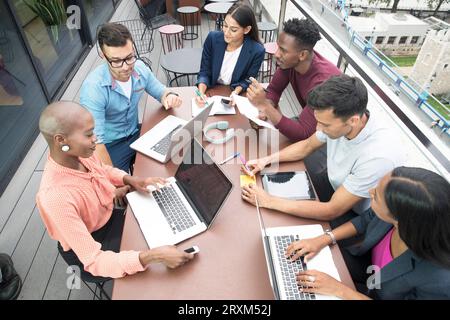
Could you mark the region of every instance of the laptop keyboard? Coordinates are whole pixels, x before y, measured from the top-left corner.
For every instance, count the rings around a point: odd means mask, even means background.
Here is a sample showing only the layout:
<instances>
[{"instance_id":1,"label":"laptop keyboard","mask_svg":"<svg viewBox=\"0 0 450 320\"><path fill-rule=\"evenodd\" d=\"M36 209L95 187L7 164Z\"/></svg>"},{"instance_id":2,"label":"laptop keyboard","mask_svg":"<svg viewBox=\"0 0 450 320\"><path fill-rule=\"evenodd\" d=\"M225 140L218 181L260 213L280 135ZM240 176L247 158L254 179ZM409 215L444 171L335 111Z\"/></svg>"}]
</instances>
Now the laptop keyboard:
<instances>
[{"instance_id":1,"label":"laptop keyboard","mask_svg":"<svg viewBox=\"0 0 450 320\"><path fill-rule=\"evenodd\" d=\"M274 240L279 261L281 262L281 269L282 279L285 290L286 295L288 300L315 300L315 295L311 293L300 292L298 289L302 287L298 285L296 280L296 276L300 271L307 270L306 264L303 261L303 257L300 258L293 262L285 258L286 248L293 242L299 240L299 235L287 235L285 236L274 236Z\"/></svg>"},{"instance_id":2,"label":"laptop keyboard","mask_svg":"<svg viewBox=\"0 0 450 320\"><path fill-rule=\"evenodd\" d=\"M187 209L184 205L178 194L172 186L166 186L160 189L161 192L153 191L152 194L154 197L162 212L173 232L175 234L182 231L187 229L195 225L195 223Z\"/></svg>"},{"instance_id":3,"label":"laptop keyboard","mask_svg":"<svg viewBox=\"0 0 450 320\"><path fill-rule=\"evenodd\" d=\"M172 134L176 133L174 132L183 126L180 124L170 132L152 147L151 150L152 150L161 154L165 156L167 153L170 146Z\"/></svg>"}]
</instances>

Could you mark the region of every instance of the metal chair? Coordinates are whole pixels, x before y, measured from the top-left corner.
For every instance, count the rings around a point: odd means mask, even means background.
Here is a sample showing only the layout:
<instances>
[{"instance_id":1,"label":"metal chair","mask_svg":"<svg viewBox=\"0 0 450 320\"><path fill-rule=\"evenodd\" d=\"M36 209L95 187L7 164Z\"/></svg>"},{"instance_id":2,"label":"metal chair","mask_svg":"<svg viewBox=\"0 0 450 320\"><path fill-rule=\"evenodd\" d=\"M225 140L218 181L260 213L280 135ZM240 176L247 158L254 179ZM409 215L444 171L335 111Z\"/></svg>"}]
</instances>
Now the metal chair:
<instances>
[{"instance_id":1,"label":"metal chair","mask_svg":"<svg viewBox=\"0 0 450 320\"><path fill-rule=\"evenodd\" d=\"M99 300L111 300L109 294L105 291L104 287L107 282L113 280L112 278L101 277L99 276L94 276L88 272L86 272L81 264L77 258L68 257L64 252L59 241L57 247L60 254L63 259L69 266L68 270L70 269L74 276L73 280L74 282L77 276L94 295L94 299L96 298ZM95 289L91 288L90 284L95 284ZM98 289L99 295L97 292Z\"/></svg>"},{"instance_id":2,"label":"metal chair","mask_svg":"<svg viewBox=\"0 0 450 320\"><path fill-rule=\"evenodd\" d=\"M144 36L148 31L150 34L150 42L149 53L153 50L154 46L153 33L155 29L158 29L162 26L176 23L175 19L166 13L160 14L161 12L165 11L165 1L152 1L149 5L143 6L140 0L135 0L135 3L138 9L141 21L146 25L141 36Z\"/></svg>"},{"instance_id":3,"label":"metal chair","mask_svg":"<svg viewBox=\"0 0 450 320\"><path fill-rule=\"evenodd\" d=\"M153 30L147 28L143 21L138 19L131 20L117 21L113 23L118 23L123 25L127 27L130 32L132 36L133 42L138 58L141 60L152 70L151 65L152 64L149 58L143 55L149 55L153 49Z\"/></svg>"}]
</instances>

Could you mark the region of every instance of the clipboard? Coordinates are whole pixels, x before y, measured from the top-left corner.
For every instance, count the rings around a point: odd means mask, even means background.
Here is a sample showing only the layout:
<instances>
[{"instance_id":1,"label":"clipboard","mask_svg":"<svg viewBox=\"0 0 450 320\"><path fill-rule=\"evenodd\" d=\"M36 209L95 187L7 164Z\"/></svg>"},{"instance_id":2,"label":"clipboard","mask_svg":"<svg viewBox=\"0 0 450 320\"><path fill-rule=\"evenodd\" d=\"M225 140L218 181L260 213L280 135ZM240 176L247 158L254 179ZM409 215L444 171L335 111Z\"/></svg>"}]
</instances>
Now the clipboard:
<instances>
[{"instance_id":1,"label":"clipboard","mask_svg":"<svg viewBox=\"0 0 450 320\"><path fill-rule=\"evenodd\" d=\"M310 176L306 171L290 171L288 172L262 173L261 176L263 188L271 195L292 200L315 200L316 196L314 190Z\"/></svg>"}]
</instances>

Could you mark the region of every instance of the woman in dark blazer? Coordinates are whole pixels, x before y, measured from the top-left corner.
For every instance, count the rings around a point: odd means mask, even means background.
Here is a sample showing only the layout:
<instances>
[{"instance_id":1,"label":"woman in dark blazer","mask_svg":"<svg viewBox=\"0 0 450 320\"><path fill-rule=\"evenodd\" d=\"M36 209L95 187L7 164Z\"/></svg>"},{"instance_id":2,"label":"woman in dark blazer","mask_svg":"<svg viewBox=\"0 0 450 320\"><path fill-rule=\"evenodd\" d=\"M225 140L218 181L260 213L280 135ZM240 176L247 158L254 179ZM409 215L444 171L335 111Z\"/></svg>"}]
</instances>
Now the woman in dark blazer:
<instances>
[{"instance_id":1,"label":"woman in dark blazer","mask_svg":"<svg viewBox=\"0 0 450 320\"><path fill-rule=\"evenodd\" d=\"M228 10L224 20L223 31L213 31L209 33L204 43L200 71L198 75L197 85L200 93L204 96L207 89L218 84L229 85L232 89L234 93L239 94L247 89L248 84L245 80L251 77L256 77L264 57L265 50L259 39L257 24L253 11L248 5L236 3ZM201 98L197 96L197 102L201 107L204 104Z\"/></svg>"},{"instance_id":2,"label":"woman in dark blazer","mask_svg":"<svg viewBox=\"0 0 450 320\"><path fill-rule=\"evenodd\" d=\"M289 246L286 254L294 260L303 255L307 261L324 247L336 241L364 234L364 239L359 244L344 250L349 251L348 257L352 256L365 257L366 265L359 270L349 270L360 292L354 291L328 275L314 270L299 273L297 277L298 284L305 287L303 291L337 296L344 299L450 299L450 183L434 172L419 168L398 167L384 177L376 188L371 191L371 208L360 216L324 235L315 238L297 241ZM357 281L365 273L365 279Z\"/></svg>"}]
</instances>

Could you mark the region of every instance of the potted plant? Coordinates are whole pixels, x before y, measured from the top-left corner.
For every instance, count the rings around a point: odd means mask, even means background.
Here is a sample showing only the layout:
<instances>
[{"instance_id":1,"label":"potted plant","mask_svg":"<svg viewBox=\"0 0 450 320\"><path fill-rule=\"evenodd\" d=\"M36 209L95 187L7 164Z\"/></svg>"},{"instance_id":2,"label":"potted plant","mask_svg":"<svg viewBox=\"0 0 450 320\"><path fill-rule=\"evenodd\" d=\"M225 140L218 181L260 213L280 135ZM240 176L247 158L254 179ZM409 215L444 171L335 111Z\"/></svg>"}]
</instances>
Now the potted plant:
<instances>
[{"instance_id":1,"label":"potted plant","mask_svg":"<svg viewBox=\"0 0 450 320\"><path fill-rule=\"evenodd\" d=\"M58 43L59 39L59 34L61 26L66 23L67 16L63 0L24 0L25 4L37 15L41 18L46 26L50 28L52 36L53 43Z\"/></svg>"}]
</instances>

